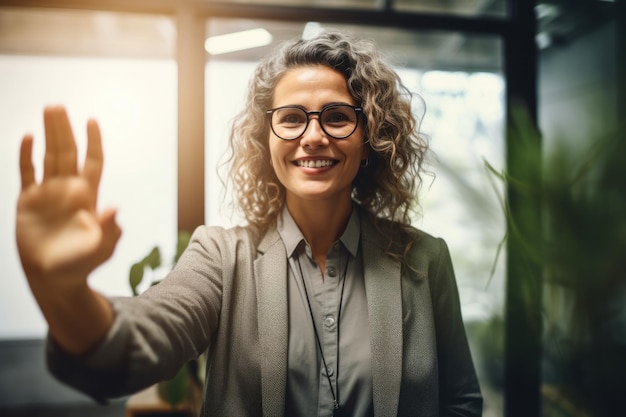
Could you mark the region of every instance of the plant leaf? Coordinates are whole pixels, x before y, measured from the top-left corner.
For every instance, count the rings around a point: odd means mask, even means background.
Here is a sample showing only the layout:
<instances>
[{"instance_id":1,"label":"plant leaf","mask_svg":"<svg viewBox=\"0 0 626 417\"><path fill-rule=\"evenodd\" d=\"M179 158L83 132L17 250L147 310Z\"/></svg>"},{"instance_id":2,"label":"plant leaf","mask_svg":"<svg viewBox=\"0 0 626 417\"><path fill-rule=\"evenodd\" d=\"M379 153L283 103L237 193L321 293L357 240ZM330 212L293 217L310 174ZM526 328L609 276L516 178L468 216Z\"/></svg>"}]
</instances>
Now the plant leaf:
<instances>
[{"instance_id":1,"label":"plant leaf","mask_svg":"<svg viewBox=\"0 0 626 417\"><path fill-rule=\"evenodd\" d=\"M133 295L136 296L138 295L137 288L141 282L143 278L145 265L143 261L132 264L129 275L129 282Z\"/></svg>"},{"instance_id":2,"label":"plant leaf","mask_svg":"<svg viewBox=\"0 0 626 417\"><path fill-rule=\"evenodd\" d=\"M144 263L149 266L153 270L157 268L161 265L161 258L159 248L155 246L149 254L144 259Z\"/></svg>"}]
</instances>

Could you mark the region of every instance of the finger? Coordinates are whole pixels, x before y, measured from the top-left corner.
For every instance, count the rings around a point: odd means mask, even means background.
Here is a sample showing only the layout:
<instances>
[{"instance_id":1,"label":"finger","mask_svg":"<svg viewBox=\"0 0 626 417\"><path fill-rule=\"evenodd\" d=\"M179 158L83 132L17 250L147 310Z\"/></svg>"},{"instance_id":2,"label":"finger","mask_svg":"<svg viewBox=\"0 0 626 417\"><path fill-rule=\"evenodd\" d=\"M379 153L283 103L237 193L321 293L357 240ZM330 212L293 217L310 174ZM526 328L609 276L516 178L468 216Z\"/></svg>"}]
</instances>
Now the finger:
<instances>
[{"instance_id":1,"label":"finger","mask_svg":"<svg viewBox=\"0 0 626 417\"><path fill-rule=\"evenodd\" d=\"M114 209L106 209L99 217L99 222L103 233L101 246L99 252L100 262L104 262L111 257L122 233L121 229L116 222L117 211Z\"/></svg>"},{"instance_id":2,"label":"finger","mask_svg":"<svg viewBox=\"0 0 626 417\"><path fill-rule=\"evenodd\" d=\"M56 175L57 175L56 141L55 139L54 130L52 127L55 110L55 107L45 107L44 112L45 145L43 180L45 180Z\"/></svg>"},{"instance_id":3,"label":"finger","mask_svg":"<svg viewBox=\"0 0 626 417\"><path fill-rule=\"evenodd\" d=\"M77 175L77 154L76 145L68 117L65 108L61 106L50 106L45 109L44 114L44 119L46 138L46 152L44 168L44 177Z\"/></svg>"},{"instance_id":4,"label":"finger","mask_svg":"<svg viewBox=\"0 0 626 417\"><path fill-rule=\"evenodd\" d=\"M34 167L32 161L32 155L33 139L32 135L25 135L21 143L20 150L20 165L21 185L23 190L35 183L35 178Z\"/></svg>"},{"instance_id":5,"label":"finger","mask_svg":"<svg viewBox=\"0 0 626 417\"><path fill-rule=\"evenodd\" d=\"M74 137L68 117L65 108L59 106L55 126L57 138L58 162L57 168L59 175L66 176L77 175L77 149Z\"/></svg>"},{"instance_id":6,"label":"finger","mask_svg":"<svg viewBox=\"0 0 626 417\"><path fill-rule=\"evenodd\" d=\"M106 208L99 216L99 222L101 226L104 231L105 236L109 237L111 241L116 242L121 235L121 230L116 221L117 214L117 210L113 208Z\"/></svg>"},{"instance_id":7,"label":"finger","mask_svg":"<svg viewBox=\"0 0 626 417\"><path fill-rule=\"evenodd\" d=\"M92 119L90 119L87 124L87 138L88 136L87 151L83 171L83 175L95 191L97 192L102 172L103 162L103 157L101 135L99 127L96 121Z\"/></svg>"}]
</instances>

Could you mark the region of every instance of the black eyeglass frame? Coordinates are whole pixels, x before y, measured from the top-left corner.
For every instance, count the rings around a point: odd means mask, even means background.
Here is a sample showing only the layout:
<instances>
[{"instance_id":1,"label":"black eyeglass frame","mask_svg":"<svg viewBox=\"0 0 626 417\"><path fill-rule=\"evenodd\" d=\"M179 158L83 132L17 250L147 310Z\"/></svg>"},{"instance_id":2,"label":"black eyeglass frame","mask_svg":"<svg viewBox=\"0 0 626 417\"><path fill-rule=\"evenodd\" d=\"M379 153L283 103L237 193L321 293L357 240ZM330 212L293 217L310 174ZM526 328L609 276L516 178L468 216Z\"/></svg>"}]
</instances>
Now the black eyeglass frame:
<instances>
[{"instance_id":1,"label":"black eyeglass frame","mask_svg":"<svg viewBox=\"0 0 626 417\"><path fill-rule=\"evenodd\" d=\"M307 129L310 123L310 115L317 115L320 126L323 132L330 137L334 139L345 139L349 137L357 130L361 116L366 117L362 107L345 104L327 104L318 111L306 111L303 107L292 105L279 107L266 110L266 114L269 120L270 127L272 131L279 139L289 141L295 140L303 136ZM306 124L300 135L293 138L285 138L276 133L272 121L272 115L275 111L283 109L294 109L301 110L306 116ZM355 112L356 120L354 128L348 135L338 136L333 135L326 131L321 116L327 110L338 107L346 107L350 108Z\"/></svg>"}]
</instances>

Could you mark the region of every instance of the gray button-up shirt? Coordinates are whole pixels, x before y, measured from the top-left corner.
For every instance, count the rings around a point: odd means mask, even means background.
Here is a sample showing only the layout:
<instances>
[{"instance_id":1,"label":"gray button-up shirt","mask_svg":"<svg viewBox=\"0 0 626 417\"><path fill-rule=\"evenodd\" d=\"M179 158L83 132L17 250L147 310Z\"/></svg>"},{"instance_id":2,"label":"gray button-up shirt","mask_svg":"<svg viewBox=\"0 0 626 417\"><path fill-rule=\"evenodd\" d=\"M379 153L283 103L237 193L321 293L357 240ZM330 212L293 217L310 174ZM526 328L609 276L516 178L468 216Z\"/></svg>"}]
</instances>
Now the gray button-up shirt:
<instances>
[{"instance_id":1,"label":"gray button-up shirt","mask_svg":"<svg viewBox=\"0 0 626 417\"><path fill-rule=\"evenodd\" d=\"M333 398L328 377L340 405L351 416L373 416L373 404L370 342L368 328L368 314L360 247L360 227L358 215L353 211L343 235L331 247L326 258L326 268L323 275L313 257L311 249L286 207L278 220L278 231L285 245L289 260L289 347L286 416L329 416L333 414ZM326 363L325 370L311 317L311 310Z\"/></svg>"}]
</instances>

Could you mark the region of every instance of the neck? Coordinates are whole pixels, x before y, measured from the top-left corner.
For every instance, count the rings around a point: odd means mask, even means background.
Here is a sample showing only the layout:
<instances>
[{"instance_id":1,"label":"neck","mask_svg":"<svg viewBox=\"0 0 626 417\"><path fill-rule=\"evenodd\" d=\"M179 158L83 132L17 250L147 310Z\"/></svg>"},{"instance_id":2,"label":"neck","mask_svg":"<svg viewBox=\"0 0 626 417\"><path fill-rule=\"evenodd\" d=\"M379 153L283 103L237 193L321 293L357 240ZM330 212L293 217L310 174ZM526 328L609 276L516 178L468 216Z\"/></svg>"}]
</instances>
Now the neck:
<instances>
[{"instance_id":1,"label":"neck","mask_svg":"<svg viewBox=\"0 0 626 417\"><path fill-rule=\"evenodd\" d=\"M323 271L326 255L332 244L343 234L349 219L352 209L352 201L350 198L339 201L328 202L322 201L309 201L295 200L287 198L287 207L291 215L311 247L314 259L318 262Z\"/></svg>"}]
</instances>

